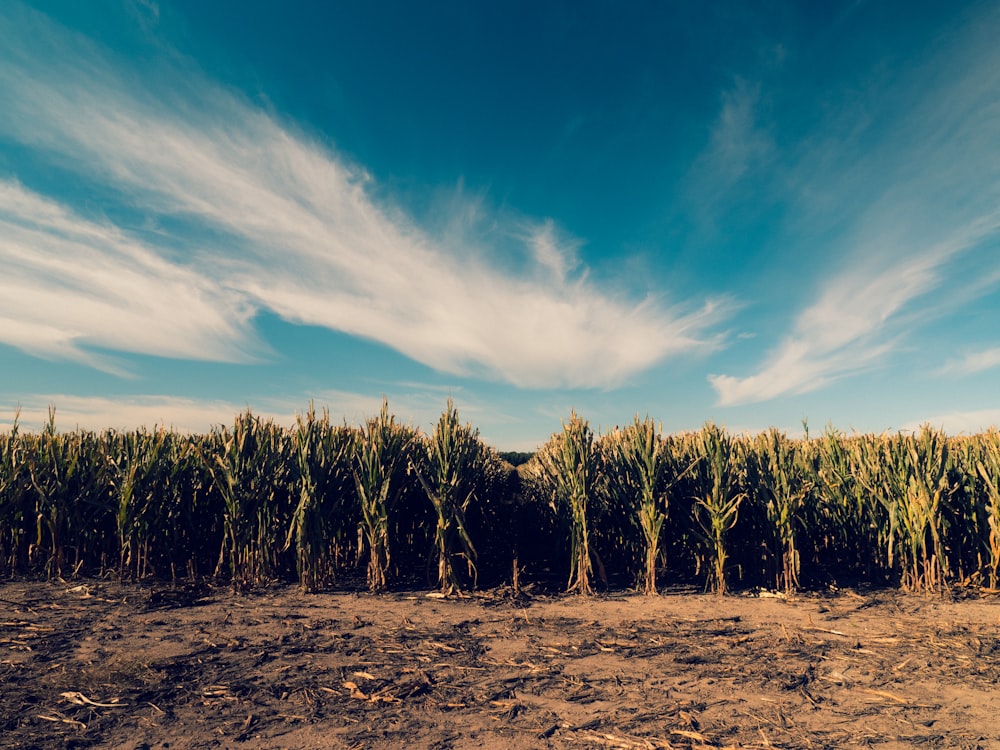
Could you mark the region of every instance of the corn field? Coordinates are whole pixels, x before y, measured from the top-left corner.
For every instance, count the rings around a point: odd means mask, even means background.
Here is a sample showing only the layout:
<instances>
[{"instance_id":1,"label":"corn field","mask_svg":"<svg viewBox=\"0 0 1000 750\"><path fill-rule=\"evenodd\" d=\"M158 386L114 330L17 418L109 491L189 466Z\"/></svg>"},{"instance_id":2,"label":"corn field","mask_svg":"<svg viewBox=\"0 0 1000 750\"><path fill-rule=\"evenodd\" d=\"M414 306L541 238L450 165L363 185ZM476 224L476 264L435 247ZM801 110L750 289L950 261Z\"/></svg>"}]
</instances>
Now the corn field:
<instances>
[{"instance_id":1,"label":"corn field","mask_svg":"<svg viewBox=\"0 0 1000 750\"><path fill-rule=\"evenodd\" d=\"M303 590L437 586L446 595L500 584L556 586L583 595L599 590L634 588L651 596L664 586L694 584L716 593L755 588L786 590L859 583L929 593L971 586L996 589L1000 580L1000 432L952 438L928 426L914 434L846 435L831 428L818 437L793 439L773 429L756 436L734 435L711 423L696 432L668 436L648 417L601 435L575 412L539 451L515 467L480 438L449 401L431 435L398 423L384 404L380 414L357 426L336 423L310 406L289 429L247 412L201 436L162 430L60 432L53 410L41 432L24 431L16 415L12 427L0 436L0 564L9 576L111 576L123 580L213 577L243 591L274 581L297 581Z\"/></svg>"}]
</instances>

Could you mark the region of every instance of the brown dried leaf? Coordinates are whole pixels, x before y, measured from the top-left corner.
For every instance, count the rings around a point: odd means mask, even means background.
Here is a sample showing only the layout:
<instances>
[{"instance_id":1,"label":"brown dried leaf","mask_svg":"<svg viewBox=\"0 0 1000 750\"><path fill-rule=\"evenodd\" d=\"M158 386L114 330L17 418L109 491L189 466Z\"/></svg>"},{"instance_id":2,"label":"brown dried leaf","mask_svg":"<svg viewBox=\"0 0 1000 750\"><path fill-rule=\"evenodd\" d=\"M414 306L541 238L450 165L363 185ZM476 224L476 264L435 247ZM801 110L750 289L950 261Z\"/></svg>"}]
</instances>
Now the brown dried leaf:
<instances>
[{"instance_id":1,"label":"brown dried leaf","mask_svg":"<svg viewBox=\"0 0 1000 750\"><path fill-rule=\"evenodd\" d=\"M345 681L341 686L349 690L350 696L352 698L363 700L369 700L369 696L359 689L358 685L351 681Z\"/></svg>"},{"instance_id":2,"label":"brown dried leaf","mask_svg":"<svg viewBox=\"0 0 1000 750\"><path fill-rule=\"evenodd\" d=\"M114 708L123 707L127 705L116 701L109 703L97 702L76 691L67 691L59 694L69 702L79 706L86 706L106 708Z\"/></svg>"}]
</instances>

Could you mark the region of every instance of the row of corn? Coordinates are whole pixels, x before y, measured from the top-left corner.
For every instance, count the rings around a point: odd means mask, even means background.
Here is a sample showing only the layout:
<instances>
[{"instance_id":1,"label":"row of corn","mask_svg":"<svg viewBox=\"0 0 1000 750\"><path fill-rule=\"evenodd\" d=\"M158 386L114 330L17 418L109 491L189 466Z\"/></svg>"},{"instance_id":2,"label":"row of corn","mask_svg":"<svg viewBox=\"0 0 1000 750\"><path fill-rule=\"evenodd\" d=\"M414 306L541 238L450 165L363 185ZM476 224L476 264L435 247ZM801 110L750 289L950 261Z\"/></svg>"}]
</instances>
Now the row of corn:
<instances>
[{"instance_id":1,"label":"row of corn","mask_svg":"<svg viewBox=\"0 0 1000 750\"><path fill-rule=\"evenodd\" d=\"M651 595L664 583L697 582L718 593L749 586L785 590L842 582L899 586L908 591L942 591L957 585L997 588L1000 571L1000 432L952 438L927 426L915 434L846 435L830 429L817 438L791 439L774 429L754 436L736 436L711 423L694 433L667 435L648 417L599 436L575 413L528 461L515 468L480 440L477 429L462 423L451 401L429 435L397 421L384 403L380 414L357 426L335 423L310 407L290 430L247 412L201 436L163 430L59 432L53 412L41 433L24 432L17 424L0 436L0 564L9 575L111 575L128 580L215 576L243 590L276 580L296 579L306 591L351 584L376 590L428 581L447 593L510 581L566 581L568 590L584 594L603 587L635 587Z\"/></svg>"}]
</instances>

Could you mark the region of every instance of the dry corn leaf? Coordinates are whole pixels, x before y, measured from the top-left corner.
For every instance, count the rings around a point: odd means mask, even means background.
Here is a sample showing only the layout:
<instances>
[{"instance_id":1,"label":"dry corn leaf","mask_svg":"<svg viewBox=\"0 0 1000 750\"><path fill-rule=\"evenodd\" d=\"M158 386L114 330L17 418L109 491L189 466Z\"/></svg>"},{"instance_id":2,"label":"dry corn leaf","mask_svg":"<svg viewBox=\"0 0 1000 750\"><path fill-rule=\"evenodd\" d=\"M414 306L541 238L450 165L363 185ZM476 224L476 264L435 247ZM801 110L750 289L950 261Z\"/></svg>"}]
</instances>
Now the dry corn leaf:
<instances>
[{"instance_id":1,"label":"dry corn leaf","mask_svg":"<svg viewBox=\"0 0 1000 750\"><path fill-rule=\"evenodd\" d=\"M846 637L850 637L850 635L841 631L830 629L813 626L802 626L801 629L808 631L826 633Z\"/></svg>"},{"instance_id":2,"label":"dry corn leaf","mask_svg":"<svg viewBox=\"0 0 1000 750\"><path fill-rule=\"evenodd\" d=\"M670 735L675 735L683 737L687 739L695 740L707 744L711 742L705 735L697 732L686 730L675 729L670 731Z\"/></svg>"},{"instance_id":3,"label":"dry corn leaf","mask_svg":"<svg viewBox=\"0 0 1000 750\"><path fill-rule=\"evenodd\" d=\"M897 703L905 705L909 702L905 699L886 691L864 688L860 688L861 692L883 698L890 700Z\"/></svg>"},{"instance_id":4,"label":"dry corn leaf","mask_svg":"<svg viewBox=\"0 0 1000 750\"><path fill-rule=\"evenodd\" d=\"M593 743L618 750L671 750L673 746L665 740L654 738L634 738L604 733L587 732L576 735Z\"/></svg>"},{"instance_id":5,"label":"dry corn leaf","mask_svg":"<svg viewBox=\"0 0 1000 750\"><path fill-rule=\"evenodd\" d=\"M38 715L38 718L51 722L58 723L63 723L78 727L79 728L85 730L87 729L87 725L82 722L62 716L54 716Z\"/></svg>"},{"instance_id":6,"label":"dry corn leaf","mask_svg":"<svg viewBox=\"0 0 1000 750\"><path fill-rule=\"evenodd\" d=\"M61 697L76 705L106 708L116 708L125 706L128 704L118 702L116 698L114 702L107 703L95 701L76 691L68 691L60 693Z\"/></svg>"},{"instance_id":7,"label":"dry corn leaf","mask_svg":"<svg viewBox=\"0 0 1000 750\"><path fill-rule=\"evenodd\" d=\"M341 686L349 690L350 697L362 700L369 700L369 696L359 689L358 685L352 681L345 681Z\"/></svg>"}]
</instances>

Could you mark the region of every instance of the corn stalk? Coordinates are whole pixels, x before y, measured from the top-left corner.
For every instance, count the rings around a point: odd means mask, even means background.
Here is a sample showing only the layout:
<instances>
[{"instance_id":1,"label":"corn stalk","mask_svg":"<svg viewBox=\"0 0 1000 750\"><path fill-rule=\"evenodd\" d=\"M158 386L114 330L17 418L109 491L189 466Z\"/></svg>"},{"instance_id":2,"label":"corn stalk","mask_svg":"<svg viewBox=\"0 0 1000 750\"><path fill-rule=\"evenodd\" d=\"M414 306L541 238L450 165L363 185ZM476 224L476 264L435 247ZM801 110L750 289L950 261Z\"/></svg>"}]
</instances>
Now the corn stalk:
<instances>
[{"instance_id":1,"label":"corn stalk","mask_svg":"<svg viewBox=\"0 0 1000 750\"><path fill-rule=\"evenodd\" d=\"M0 435L0 551L12 574L16 571L23 533L25 512L22 503L27 478L22 438L19 433L19 422L20 410L15 416L9 433Z\"/></svg>"},{"instance_id":2,"label":"corn stalk","mask_svg":"<svg viewBox=\"0 0 1000 750\"><path fill-rule=\"evenodd\" d=\"M947 585L950 574L950 566L945 543L946 529L944 507L953 493L949 445L946 435L925 425L918 435L905 436L902 442L904 461L906 467L904 492L906 516L905 520L910 572L904 582L904 587L926 591L940 591Z\"/></svg>"},{"instance_id":3,"label":"corn stalk","mask_svg":"<svg viewBox=\"0 0 1000 750\"><path fill-rule=\"evenodd\" d=\"M563 424L563 432L555 434L546 446L536 455L544 474L553 488L553 510L561 508L568 510L570 525L570 572L567 590L583 595L591 595L590 574L592 570L588 526L588 504L594 491L596 460L593 435L588 423L573 412L569 421Z\"/></svg>"},{"instance_id":4,"label":"corn stalk","mask_svg":"<svg viewBox=\"0 0 1000 750\"><path fill-rule=\"evenodd\" d=\"M453 561L457 558L464 560L474 587L476 578L475 562L477 554L467 529L465 518L467 509L475 494L474 479L481 471L483 448L476 430L469 425L461 426L457 412L450 398L446 410L439 419L432 435L424 443L424 461L411 461L410 466L436 512L435 545L438 557L438 585L443 594L461 593L461 583Z\"/></svg>"},{"instance_id":5,"label":"corn stalk","mask_svg":"<svg viewBox=\"0 0 1000 750\"><path fill-rule=\"evenodd\" d=\"M216 491L211 473L206 468L201 449L204 439L194 436L184 436L168 431L163 455L153 490L155 498L149 512L147 537L152 548L146 557L151 561L155 560L158 567L150 567L156 576L169 569L172 580L184 574L192 579L197 578L200 570L209 570L223 534L223 508L220 494Z\"/></svg>"},{"instance_id":6,"label":"corn stalk","mask_svg":"<svg viewBox=\"0 0 1000 750\"><path fill-rule=\"evenodd\" d=\"M352 469L361 512L359 528L359 556L367 554L367 578L370 591L382 591L387 587L391 558L389 526L391 513L400 493L398 482L407 465L407 459L414 437L413 432L395 422L395 418L389 414L387 403L384 399L379 417L370 420L361 428L353 455Z\"/></svg>"},{"instance_id":7,"label":"corn stalk","mask_svg":"<svg viewBox=\"0 0 1000 750\"><path fill-rule=\"evenodd\" d=\"M26 442L26 463L34 505L35 537L29 548L29 559L44 559L45 572L52 577L62 577L69 569L75 574L88 558L92 562L102 553L104 524L109 512L106 471L107 456L99 450L95 435L83 431L61 434L55 430L55 409L49 409L49 418L41 434Z\"/></svg>"},{"instance_id":8,"label":"corn stalk","mask_svg":"<svg viewBox=\"0 0 1000 750\"><path fill-rule=\"evenodd\" d=\"M295 544L297 569L302 590L312 592L318 590L325 580L332 578L335 565L330 558L331 546L344 532L343 522L348 512L346 505L350 493L348 487L352 480L350 464L354 443L354 431L346 426L332 427L326 409L318 418L312 403L305 416L297 415L295 447L299 481L299 501L293 513L285 543L285 550Z\"/></svg>"},{"instance_id":9,"label":"corn stalk","mask_svg":"<svg viewBox=\"0 0 1000 750\"><path fill-rule=\"evenodd\" d=\"M807 531L808 502L812 495L814 486L810 468L804 456L805 444L792 441L773 428L757 437L755 443L756 453L760 463L758 478L766 498L766 515L779 545L780 570L775 578L777 588L790 592L799 588L800 584L801 561L799 535Z\"/></svg>"},{"instance_id":10,"label":"corn stalk","mask_svg":"<svg viewBox=\"0 0 1000 750\"><path fill-rule=\"evenodd\" d=\"M667 445L651 418L641 420L636 416L633 423L622 430L617 430L602 438L602 451L606 456L605 471L609 481L609 490L618 497L619 503L629 509L631 517L640 530L643 543L643 564L640 585L645 595L657 594L656 572L662 528L668 516L668 488L663 486L666 472L674 464Z\"/></svg>"},{"instance_id":11,"label":"corn stalk","mask_svg":"<svg viewBox=\"0 0 1000 750\"><path fill-rule=\"evenodd\" d=\"M162 530L154 527L157 504L165 501L171 484L170 475L177 471L178 464L171 452L172 434L162 428L151 433L141 430L122 435L116 446L118 454L111 458L117 499L116 518L119 552L118 572L121 579L129 575L139 579L148 573L149 566L149 547L152 536Z\"/></svg>"},{"instance_id":12,"label":"corn stalk","mask_svg":"<svg viewBox=\"0 0 1000 750\"><path fill-rule=\"evenodd\" d=\"M925 425L918 435L885 436L881 438L867 437L855 443L855 474L861 483L881 505L884 512L875 518L888 569L899 571L901 587L906 591L939 591L946 585L949 569L944 537L943 501L954 491L951 482L948 442L943 434Z\"/></svg>"},{"instance_id":13,"label":"corn stalk","mask_svg":"<svg viewBox=\"0 0 1000 750\"><path fill-rule=\"evenodd\" d=\"M740 445L722 429L711 423L706 425L695 437L696 448L702 459L695 469L700 490L695 499L694 514L706 551L703 558L708 572L706 588L721 596L728 593L727 568L729 554L728 535L737 522L739 507L745 496L739 485Z\"/></svg>"},{"instance_id":14,"label":"corn stalk","mask_svg":"<svg viewBox=\"0 0 1000 750\"><path fill-rule=\"evenodd\" d=\"M232 431L223 426L211 436L207 465L217 490L222 495L224 536L215 575L227 567L235 590L246 590L272 579L278 571L277 554L281 547L277 542L278 529L283 525L281 515L286 503L289 489L290 457L284 435L271 421L263 422L248 410L236 418Z\"/></svg>"},{"instance_id":15,"label":"corn stalk","mask_svg":"<svg viewBox=\"0 0 1000 750\"><path fill-rule=\"evenodd\" d=\"M874 492L863 484L863 472L859 471L859 458L863 438L846 436L829 427L822 437L810 442L812 458L816 466L817 486L815 517L817 532L815 543L819 551L844 572L863 573L869 580L880 570L879 557L882 544L879 536L881 505L874 497Z\"/></svg>"},{"instance_id":16,"label":"corn stalk","mask_svg":"<svg viewBox=\"0 0 1000 750\"><path fill-rule=\"evenodd\" d=\"M1000 434L996 429L992 429L981 438L981 458L976 463L976 469L986 488L986 500L985 507L989 531L987 542L989 557L987 565L989 588L996 589L1000 580L998 573L1000 566Z\"/></svg>"}]
</instances>

